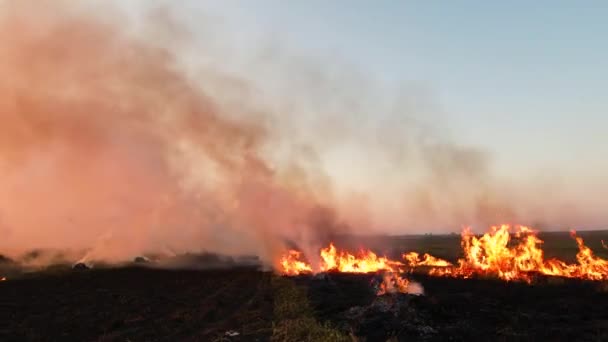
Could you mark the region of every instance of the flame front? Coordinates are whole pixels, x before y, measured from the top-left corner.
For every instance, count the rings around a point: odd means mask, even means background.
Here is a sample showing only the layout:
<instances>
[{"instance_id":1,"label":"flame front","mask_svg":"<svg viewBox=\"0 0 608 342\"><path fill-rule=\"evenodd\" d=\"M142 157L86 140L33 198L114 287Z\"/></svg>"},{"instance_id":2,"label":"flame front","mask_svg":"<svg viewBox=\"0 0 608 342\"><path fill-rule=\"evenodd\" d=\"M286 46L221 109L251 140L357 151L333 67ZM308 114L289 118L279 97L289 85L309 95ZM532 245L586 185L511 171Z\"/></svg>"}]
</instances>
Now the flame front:
<instances>
[{"instance_id":1,"label":"flame front","mask_svg":"<svg viewBox=\"0 0 608 342\"><path fill-rule=\"evenodd\" d=\"M532 229L522 226L501 225L492 227L488 232L477 238L468 228L463 231L461 242L464 257L458 260L456 265L426 253L421 256L416 251L402 254L405 263L384 257L380 257L368 250L362 250L355 254L337 250L333 243L320 251L321 261L320 270L354 273L365 273L383 271L394 273L401 272L407 267L411 270L424 266L430 275L470 278L476 276L490 276L509 281L516 280L531 282L534 274L593 280L608 280L608 260L597 257L575 232L570 233L577 243L579 251L576 256L577 263L572 264L556 259L545 260L543 250L539 247L543 242ZM291 250L282 259L282 274L295 275L312 271L311 265L301 260L301 253Z\"/></svg>"},{"instance_id":2,"label":"flame front","mask_svg":"<svg viewBox=\"0 0 608 342\"><path fill-rule=\"evenodd\" d=\"M404 252L403 257L407 262L409 266L414 267L424 266L445 267L452 266L452 264L445 260L434 257L427 253L425 253L421 259L419 253L415 252L410 252L405 254Z\"/></svg>"},{"instance_id":3,"label":"flame front","mask_svg":"<svg viewBox=\"0 0 608 342\"><path fill-rule=\"evenodd\" d=\"M356 256L345 251L338 251L332 242L327 248L322 249L320 253L322 261L321 262L321 271L336 271L348 273L366 273L382 271L398 272L403 265L401 262L391 260L385 257L380 257L371 251L367 250L361 250Z\"/></svg>"},{"instance_id":4,"label":"flame front","mask_svg":"<svg viewBox=\"0 0 608 342\"><path fill-rule=\"evenodd\" d=\"M608 260L600 258L594 255L590 248L585 245L581 237L577 237L574 231L571 232L576 241L579 249L576 257L578 262L578 266L574 271L574 277L580 277L595 280L608 280Z\"/></svg>"},{"instance_id":5,"label":"flame front","mask_svg":"<svg viewBox=\"0 0 608 342\"><path fill-rule=\"evenodd\" d=\"M493 276L506 280L522 280L530 283L533 274L537 274L594 280L608 280L608 261L595 256L591 250L584 244L583 239L577 236L574 231L571 233L578 246L579 250L576 256L578 264L568 264L560 260L554 259L545 260L543 251L539 246L544 242L537 237L536 232L524 226L516 226L512 235L510 225L503 225L499 227L492 227L489 232L478 238L473 235L469 229L464 230L462 236L462 246L464 254L464 258L458 260L458 266L454 267L432 268L429 273L435 275L447 275L468 278L476 275ZM519 242L513 246L509 246L513 234Z\"/></svg>"},{"instance_id":6,"label":"flame front","mask_svg":"<svg viewBox=\"0 0 608 342\"><path fill-rule=\"evenodd\" d=\"M319 268L322 272L333 271L348 273L369 273L381 271L399 272L405 264L398 261L391 260L385 257L381 257L369 250L360 250L356 255L342 250L338 251L334 244L330 243L329 247L321 249L320 254L321 260ZM280 263L282 268L281 273L287 275L295 275L308 273L312 273L313 268L306 262L301 259L302 253L295 250L289 250L286 254L281 257Z\"/></svg>"},{"instance_id":7,"label":"flame front","mask_svg":"<svg viewBox=\"0 0 608 342\"><path fill-rule=\"evenodd\" d=\"M280 264L282 268L282 273L286 275L296 275L304 273L312 273L312 267L305 262L300 260L302 253L298 251L294 250L290 250L280 259Z\"/></svg>"}]
</instances>

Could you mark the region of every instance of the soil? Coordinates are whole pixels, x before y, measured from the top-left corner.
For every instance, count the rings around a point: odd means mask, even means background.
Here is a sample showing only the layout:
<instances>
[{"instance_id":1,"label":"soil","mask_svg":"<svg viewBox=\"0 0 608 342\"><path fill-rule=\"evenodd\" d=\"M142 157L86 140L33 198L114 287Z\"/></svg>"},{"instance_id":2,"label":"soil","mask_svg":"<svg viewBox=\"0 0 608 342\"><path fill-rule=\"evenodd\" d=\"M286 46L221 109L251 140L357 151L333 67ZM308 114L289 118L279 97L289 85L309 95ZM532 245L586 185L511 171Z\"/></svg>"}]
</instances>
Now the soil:
<instances>
[{"instance_id":1,"label":"soil","mask_svg":"<svg viewBox=\"0 0 608 342\"><path fill-rule=\"evenodd\" d=\"M225 270L172 271L137 267L114 269L71 270L54 274L39 273L0 283L0 341L265 341L271 339L273 316L273 290L271 284L272 274L248 268L234 268ZM540 279L533 285L488 279L455 279L414 275L410 277L424 286L425 295L416 297L389 295L379 299L370 285L372 275L331 274L326 277L301 277L291 278L296 285L305 288L318 321L327 322L344 333L367 337L367 341L383 341L394 336L399 340L461 341L492 340L602 341L608 338L608 286L600 283L561 279ZM394 302L399 304L394 311L381 309ZM227 337L229 331L236 331L239 336Z\"/></svg>"},{"instance_id":2,"label":"soil","mask_svg":"<svg viewBox=\"0 0 608 342\"><path fill-rule=\"evenodd\" d=\"M378 330L384 330L385 335L380 334L379 342L394 336L400 341L424 340L433 341L521 340L534 341L608 341L608 286L604 283L552 278L539 278L536 284L512 283L490 279L459 279L412 275L413 279L421 283L426 291L424 296L411 296L406 305L406 310L396 314L400 320L391 324L380 322L357 322L356 329L360 336L368 336L367 341L373 341L373 335L378 334ZM372 276L341 274L332 274L329 281L302 278L297 281L308 286L311 303L317 310L320 319L330 320L335 324L353 330L352 322L348 327L347 311L354 306L366 307L378 299L367 285ZM388 301L396 301L388 295Z\"/></svg>"},{"instance_id":3,"label":"soil","mask_svg":"<svg viewBox=\"0 0 608 342\"><path fill-rule=\"evenodd\" d=\"M229 330L238 330L240 339L248 341L267 340L271 330L273 299L270 284L271 274L245 268L225 270L192 271L182 270L177 271L130 267L119 269L72 270L54 275L40 274L0 283L0 341L202 341L220 340Z\"/></svg>"}]
</instances>

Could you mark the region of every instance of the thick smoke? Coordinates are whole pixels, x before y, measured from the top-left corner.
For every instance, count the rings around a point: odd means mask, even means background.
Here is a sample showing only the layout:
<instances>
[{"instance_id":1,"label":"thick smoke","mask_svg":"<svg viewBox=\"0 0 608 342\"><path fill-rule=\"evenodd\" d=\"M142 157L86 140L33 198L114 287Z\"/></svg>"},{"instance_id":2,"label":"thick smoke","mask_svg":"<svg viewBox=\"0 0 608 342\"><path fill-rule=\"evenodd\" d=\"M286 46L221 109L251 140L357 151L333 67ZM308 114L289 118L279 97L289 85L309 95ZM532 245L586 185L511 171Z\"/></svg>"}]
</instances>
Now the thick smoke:
<instances>
[{"instance_id":1,"label":"thick smoke","mask_svg":"<svg viewBox=\"0 0 608 342\"><path fill-rule=\"evenodd\" d=\"M192 38L163 11L155 11L151 18L162 21L170 30L135 30L126 16L100 14L97 8L68 7L67 2L2 2L0 22L0 195L0 251L16 258L33 249L52 249L76 259L126 260L145 252L169 254L204 251L234 254L256 254L270 262L291 241L309 254L334 233L375 231L408 232L408 228L458 228L459 224L493 223L518 219L535 220L534 214L522 213L503 192L507 187L493 176L488 155L481 150L453 145L440 129L432 127L436 118L425 120L427 105L411 101L396 101L395 109L365 85L365 79L354 73L329 70L282 55L279 60L266 56L252 63L261 74L286 75L285 79L257 79L206 67L194 72L180 60L180 50ZM326 170L327 155L356 160L349 169ZM220 53L209 47L196 52L204 56ZM383 112L399 115L368 115Z\"/></svg>"},{"instance_id":2,"label":"thick smoke","mask_svg":"<svg viewBox=\"0 0 608 342\"><path fill-rule=\"evenodd\" d=\"M312 244L317 231L332 230L336 224L334 214L305 185L297 171L283 177L262 158L261 151L269 141L263 116L249 112L240 116L227 113L208 95L185 77L171 51L145 42L111 20L56 6L30 8L12 3L4 6L0 23L1 89L3 96L0 102L1 199L2 237L0 249L15 254L31 248L44 248L77 250L91 248L85 258L125 259L146 251L195 251L203 249L227 253L257 253L269 260L286 238Z\"/></svg>"}]
</instances>

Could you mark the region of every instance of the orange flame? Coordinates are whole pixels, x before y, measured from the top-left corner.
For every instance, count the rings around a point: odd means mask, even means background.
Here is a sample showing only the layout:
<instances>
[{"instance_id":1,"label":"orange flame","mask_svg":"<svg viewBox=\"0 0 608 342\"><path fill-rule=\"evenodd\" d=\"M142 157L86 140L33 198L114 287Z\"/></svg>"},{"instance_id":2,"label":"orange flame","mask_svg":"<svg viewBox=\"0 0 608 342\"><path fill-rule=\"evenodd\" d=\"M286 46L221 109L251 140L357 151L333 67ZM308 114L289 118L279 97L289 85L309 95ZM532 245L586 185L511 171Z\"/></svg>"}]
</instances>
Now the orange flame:
<instances>
[{"instance_id":1,"label":"orange flame","mask_svg":"<svg viewBox=\"0 0 608 342\"><path fill-rule=\"evenodd\" d=\"M577 266L574 270L573 276L576 277L597 280L608 280L608 260L600 258L594 255L590 248L585 245L583 239L575 235L577 234L573 231L571 233L577 243L579 250L576 257L578 262Z\"/></svg>"},{"instance_id":2,"label":"orange flame","mask_svg":"<svg viewBox=\"0 0 608 342\"><path fill-rule=\"evenodd\" d=\"M401 277L398 274L390 272L392 273L385 273L383 276L383 280L379 287L377 294L379 296L389 293L398 293L396 292L404 293L408 293L409 280Z\"/></svg>"},{"instance_id":3,"label":"orange flame","mask_svg":"<svg viewBox=\"0 0 608 342\"><path fill-rule=\"evenodd\" d=\"M415 252L409 252L402 255L403 259L405 259L410 267L428 266L441 267L445 267L452 266L452 264L445 260L431 256L430 254L426 253L420 258L419 253Z\"/></svg>"},{"instance_id":4,"label":"orange flame","mask_svg":"<svg viewBox=\"0 0 608 342\"><path fill-rule=\"evenodd\" d=\"M459 260L457 267L435 268L430 270L430 274L437 275L447 275L467 278L476 275L493 275L505 280L521 280L531 282L532 274L536 273L550 276L556 276L594 280L608 279L608 261L597 257L593 253L584 243L582 238L578 237L572 232L579 248L576 258L579 264L569 264L556 259L545 260L543 250L538 246L544 242L539 239L534 231L524 226L516 226L514 235L520 242L514 246L508 246L512 240L511 229L510 225L503 225L499 227L492 227L489 232L478 238L473 235L469 229L465 229L462 235L462 245L465 257Z\"/></svg>"},{"instance_id":5,"label":"orange flame","mask_svg":"<svg viewBox=\"0 0 608 342\"><path fill-rule=\"evenodd\" d=\"M6 277L2 277L1 276L0 281L5 281L8 279Z\"/></svg>"},{"instance_id":6,"label":"orange flame","mask_svg":"<svg viewBox=\"0 0 608 342\"><path fill-rule=\"evenodd\" d=\"M380 257L371 251L367 250L360 250L357 256L344 251L338 251L332 242L327 248L322 249L320 253L322 261L321 266L321 271L336 271L350 273L367 273L381 271L381 270L395 272L399 270L399 267L404 266L400 262L391 260L385 257Z\"/></svg>"},{"instance_id":7,"label":"orange flame","mask_svg":"<svg viewBox=\"0 0 608 342\"><path fill-rule=\"evenodd\" d=\"M282 269L282 273L286 275L296 275L306 273L312 273L312 267L308 264L300 260L301 252L294 250L290 250L281 258L280 262Z\"/></svg>"},{"instance_id":8,"label":"orange flame","mask_svg":"<svg viewBox=\"0 0 608 342\"><path fill-rule=\"evenodd\" d=\"M334 271L348 273L368 273L380 271L386 271L395 272L400 271L400 267L404 266L401 262L392 260L385 257L381 257L368 250L361 250L355 255L342 250L338 251L334 244L330 243L329 247L321 249L320 253L321 259L319 269L324 272L329 271ZM307 273L311 273L313 269L311 265L301 260L302 253L295 250L289 250L286 254L281 257L280 263L282 267L281 273L285 275L295 275Z\"/></svg>"},{"instance_id":9,"label":"orange flame","mask_svg":"<svg viewBox=\"0 0 608 342\"><path fill-rule=\"evenodd\" d=\"M534 274L593 280L608 280L608 260L597 257L575 232L571 233L577 244L579 251L576 256L577 264L571 264L555 259L545 259L543 250L539 247L543 242L532 229L524 226L515 226L513 234L509 225L493 226L488 232L477 238L468 228L463 231L461 243L464 257L458 260L457 265L453 265L448 261L434 257L426 253L421 256L416 251L402 254L405 263L378 256L369 250L362 250L355 255L345 251L338 251L333 243L320 251L321 261L320 270L325 271L335 270L340 272L363 273L382 271L401 272L406 266L414 269L421 266L432 267L426 271L431 275L469 278L475 276L493 276L508 281L515 280L531 282ZM300 260L300 252L291 250L282 259L282 273L288 275L312 272L312 266Z\"/></svg>"}]
</instances>

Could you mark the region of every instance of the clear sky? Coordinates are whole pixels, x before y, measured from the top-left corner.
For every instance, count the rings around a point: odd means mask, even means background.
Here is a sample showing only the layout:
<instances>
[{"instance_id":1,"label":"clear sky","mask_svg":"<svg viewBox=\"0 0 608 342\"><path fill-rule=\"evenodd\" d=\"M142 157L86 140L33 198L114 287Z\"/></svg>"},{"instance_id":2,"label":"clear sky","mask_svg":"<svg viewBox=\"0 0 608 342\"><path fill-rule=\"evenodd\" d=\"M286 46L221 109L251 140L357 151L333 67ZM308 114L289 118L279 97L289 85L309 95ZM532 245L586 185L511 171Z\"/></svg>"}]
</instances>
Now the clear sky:
<instances>
[{"instance_id":1,"label":"clear sky","mask_svg":"<svg viewBox=\"0 0 608 342\"><path fill-rule=\"evenodd\" d=\"M548 168L560 167L563 171L578 173L582 167L589 173L592 168L607 171L608 136L605 132L608 122L608 2L599 1L279 1L190 1L187 5L212 13L244 41L255 41L255 37L271 35L293 50L309 55L336 56L354 64L372 77L396 86L405 82L419 82L429 88L449 120L452 131L462 141L482 146L494 153L497 165L530 164Z\"/></svg>"}]
</instances>

